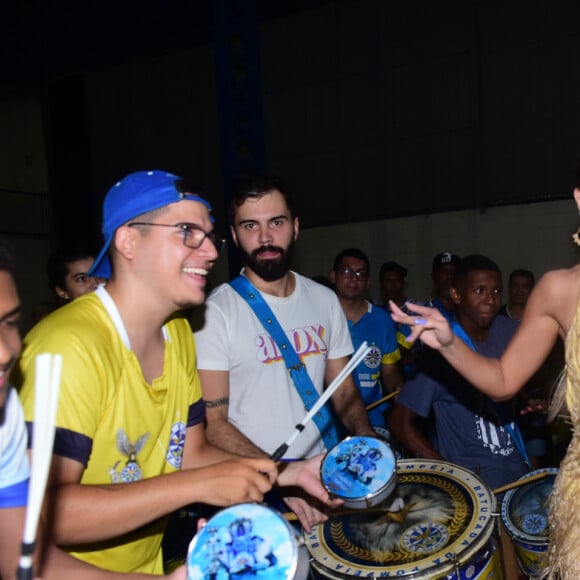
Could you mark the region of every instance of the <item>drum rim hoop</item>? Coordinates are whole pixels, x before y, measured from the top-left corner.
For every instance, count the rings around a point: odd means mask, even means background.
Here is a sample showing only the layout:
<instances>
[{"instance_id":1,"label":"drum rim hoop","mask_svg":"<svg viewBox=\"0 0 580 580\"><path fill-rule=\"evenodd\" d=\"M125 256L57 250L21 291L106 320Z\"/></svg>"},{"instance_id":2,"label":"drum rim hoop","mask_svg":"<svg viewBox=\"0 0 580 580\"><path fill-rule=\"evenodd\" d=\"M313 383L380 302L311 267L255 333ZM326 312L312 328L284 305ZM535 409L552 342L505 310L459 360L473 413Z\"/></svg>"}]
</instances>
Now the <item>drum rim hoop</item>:
<instances>
[{"instance_id":1,"label":"drum rim hoop","mask_svg":"<svg viewBox=\"0 0 580 580\"><path fill-rule=\"evenodd\" d=\"M507 491L502 499L501 508L501 519L510 537L513 540L519 543L524 543L537 546L548 546L548 535L544 536L535 536L528 534L523 530L515 526L507 515L510 503L523 487L518 487ZM558 467L547 467L531 471L523 475L517 481L524 481L538 474L544 473L548 473L557 477L560 471Z\"/></svg>"}]
</instances>

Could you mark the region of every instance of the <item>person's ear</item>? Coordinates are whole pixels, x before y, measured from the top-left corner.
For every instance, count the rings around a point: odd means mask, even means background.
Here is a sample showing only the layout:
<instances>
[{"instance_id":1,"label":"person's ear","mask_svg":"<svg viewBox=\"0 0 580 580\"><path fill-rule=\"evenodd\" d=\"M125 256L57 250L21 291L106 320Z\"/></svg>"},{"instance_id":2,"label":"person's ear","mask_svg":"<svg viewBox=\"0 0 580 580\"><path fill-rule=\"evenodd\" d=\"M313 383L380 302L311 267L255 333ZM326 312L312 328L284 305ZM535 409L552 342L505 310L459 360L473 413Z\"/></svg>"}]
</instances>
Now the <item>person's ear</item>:
<instances>
[{"instance_id":1,"label":"person's ear","mask_svg":"<svg viewBox=\"0 0 580 580\"><path fill-rule=\"evenodd\" d=\"M234 226L232 225L230 225L230 231L234 244L239 247L239 245L236 232Z\"/></svg>"},{"instance_id":2,"label":"person's ear","mask_svg":"<svg viewBox=\"0 0 580 580\"><path fill-rule=\"evenodd\" d=\"M295 242L298 238L299 232L299 218L297 217L296 216L293 220L293 224L294 236L293 238Z\"/></svg>"},{"instance_id":3,"label":"person's ear","mask_svg":"<svg viewBox=\"0 0 580 580\"><path fill-rule=\"evenodd\" d=\"M135 255L136 249L138 242L142 235L137 228L125 226L120 226L116 231L112 243L116 252L127 260L131 260Z\"/></svg>"},{"instance_id":4,"label":"person's ear","mask_svg":"<svg viewBox=\"0 0 580 580\"><path fill-rule=\"evenodd\" d=\"M59 286L55 286L54 290L58 297L59 297L64 300L70 300L69 294L63 289Z\"/></svg>"},{"instance_id":5,"label":"person's ear","mask_svg":"<svg viewBox=\"0 0 580 580\"><path fill-rule=\"evenodd\" d=\"M452 287L449 288L449 295L453 303L457 305L461 303L461 295L457 288L456 288L452 286Z\"/></svg>"}]
</instances>

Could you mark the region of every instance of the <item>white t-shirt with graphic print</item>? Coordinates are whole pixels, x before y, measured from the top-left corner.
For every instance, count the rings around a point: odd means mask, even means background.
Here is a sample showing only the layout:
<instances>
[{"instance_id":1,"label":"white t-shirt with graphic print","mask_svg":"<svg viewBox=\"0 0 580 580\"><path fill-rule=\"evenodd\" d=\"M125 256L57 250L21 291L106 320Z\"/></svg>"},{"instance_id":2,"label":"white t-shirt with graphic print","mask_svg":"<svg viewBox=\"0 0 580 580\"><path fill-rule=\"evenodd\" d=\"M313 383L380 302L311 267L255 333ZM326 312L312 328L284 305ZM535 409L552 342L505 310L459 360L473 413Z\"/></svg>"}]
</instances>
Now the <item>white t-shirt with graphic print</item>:
<instances>
[{"instance_id":1,"label":"white t-shirt with graphic print","mask_svg":"<svg viewBox=\"0 0 580 580\"><path fill-rule=\"evenodd\" d=\"M243 434L268 453L272 453L291 435L297 423L303 419L306 412L277 346L243 298L228 284L223 284L214 290L208 299L204 327L195 334L199 369L229 371L230 394L228 418ZM283 298L262 294L265 300L272 310L304 363L318 392L322 393L327 359L335 359L350 355L353 349L345 316L336 296L333 291L307 278L294 273L296 281L295 291L289 296ZM287 451L286 458L308 457L326 451L315 423L310 422Z\"/></svg>"}]
</instances>

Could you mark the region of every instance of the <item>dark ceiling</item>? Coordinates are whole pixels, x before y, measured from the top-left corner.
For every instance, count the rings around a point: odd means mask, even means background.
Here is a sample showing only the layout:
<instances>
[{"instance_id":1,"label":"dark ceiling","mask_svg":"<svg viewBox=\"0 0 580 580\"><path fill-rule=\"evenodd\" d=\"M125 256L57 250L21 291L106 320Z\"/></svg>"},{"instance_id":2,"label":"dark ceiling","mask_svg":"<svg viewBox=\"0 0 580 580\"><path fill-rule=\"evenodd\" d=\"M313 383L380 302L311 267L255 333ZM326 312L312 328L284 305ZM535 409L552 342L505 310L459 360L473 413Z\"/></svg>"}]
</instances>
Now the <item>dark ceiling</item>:
<instances>
[{"instance_id":1,"label":"dark ceiling","mask_svg":"<svg viewBox=\"0 0 580 580\"><path fill-rule=\"evenodd\" d=\"M133 2L104 0L99 2L77 1L16 0L11 2L3 2L0 11L0 56L2 63L1 85L6 86L34 83L135 57L183 49L211 42L213 35L212 0L165 0ZM330 0L256 0L256 12L259 20L279 17L289 13L315 7ZM225 3L233 6L247 4L248 0L229 0Z\"/></svg>"}]
</instances>

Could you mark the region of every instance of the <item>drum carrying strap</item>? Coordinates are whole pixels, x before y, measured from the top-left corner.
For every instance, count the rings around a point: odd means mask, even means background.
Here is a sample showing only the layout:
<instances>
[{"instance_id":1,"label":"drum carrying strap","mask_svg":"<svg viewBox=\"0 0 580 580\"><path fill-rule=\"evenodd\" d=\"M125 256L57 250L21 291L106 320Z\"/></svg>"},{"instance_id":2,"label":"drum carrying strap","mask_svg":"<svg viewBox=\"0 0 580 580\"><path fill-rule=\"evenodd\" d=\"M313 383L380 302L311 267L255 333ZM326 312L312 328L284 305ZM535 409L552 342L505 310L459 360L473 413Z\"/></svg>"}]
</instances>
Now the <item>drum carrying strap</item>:
<instances>
[{"instance_id":1,"label":"drum carrying strap","mask_svg":"<svg viewBox=\"0 0 580 580\"><path fill-rule=\"evenodd\" d=\"M308 374L306 367L289 341L287 336L271 309L260 293L245 276L240 275L229 283L248 304L263 326L276 343L296 388L302 400L307 411L311 409L318 399L319 394ZM314 416L313 419L323 439L328 450L338 442L338 434L331 414L327 406L323 406Z\"/></svg>"},{"instance_id":2,"label":"drum carrying strap","mask_svg":"<svg viewBox=\"0 0 580 580\"><path fill-rule=\"evenodd\" d=\"M494 406L503 423L503 427L508 433L515 447L516 447L528 469L531 469L531 463L525 448L525 445L520 430L516 421L509 421L505 415L505 412L500 404L494 403ZM475 346L465 331L456 320L452 320L451 325L453 332L466 343L466 345L474 351L477 352Z\"/></svg>"}]
</instances>

